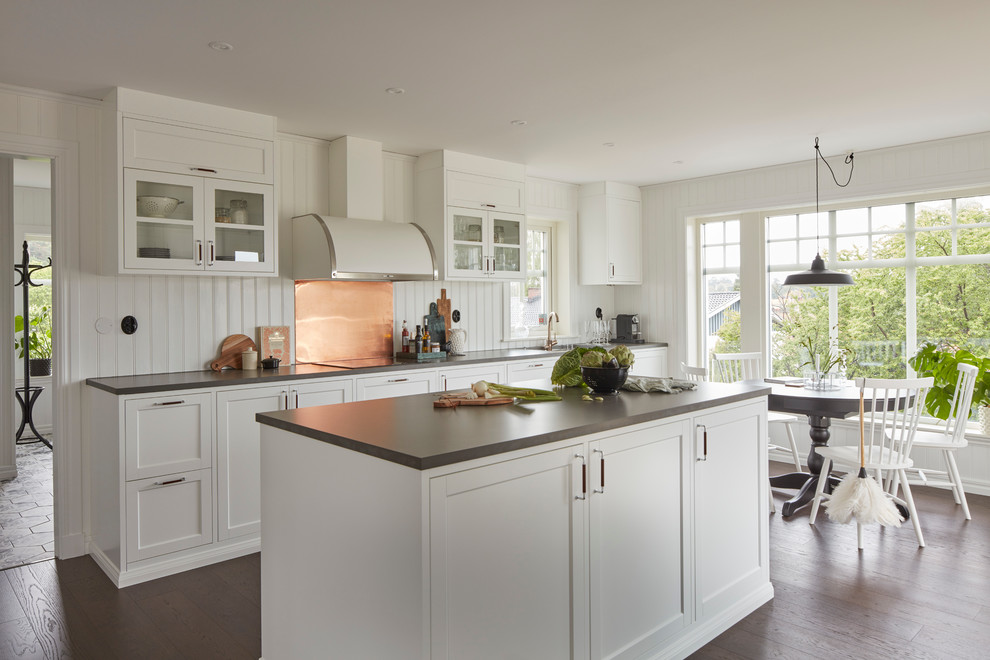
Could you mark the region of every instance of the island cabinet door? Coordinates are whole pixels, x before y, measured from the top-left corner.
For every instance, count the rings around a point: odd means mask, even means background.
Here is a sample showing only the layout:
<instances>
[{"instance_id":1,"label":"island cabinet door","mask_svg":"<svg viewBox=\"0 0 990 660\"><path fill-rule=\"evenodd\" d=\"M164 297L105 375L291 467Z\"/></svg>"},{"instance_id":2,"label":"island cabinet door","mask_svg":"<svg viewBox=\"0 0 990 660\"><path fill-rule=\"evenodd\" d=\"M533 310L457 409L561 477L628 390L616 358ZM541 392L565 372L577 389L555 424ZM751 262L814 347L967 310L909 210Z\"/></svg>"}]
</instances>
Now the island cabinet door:
<instances>
[{"instance_id":1,"label":"island cabinet door","mask_svg":"<svg viewBox=\"0 0 990 660\"><path fill-rule=\"evenodd\" d=\"M590 534L591 658L638 658L671 636L683 630L689 621L684 555L685 551L686 485L689 480L685 458L690 452L690 423L686 420L619 434L590 444Z\"/></svg>"},{"instance_id":2,"label":"island cabinet door","mask_svg":"<svg viewBox=\"0 0 990 660\"><path fill-rule=\"evenodd\" d=\"M693 442L695 457L694 501L695 509L696 617L701 621L718 615L769 583L768 554L767 432L765 404L749 403L696 417Z\"/></svg>"},{"instance_id":3,"label":"island cabinet door","mask_svg":"<svg viewBox=\"0 0 990 660\"><path fill-rule=\"evenodd\" d=\"M257 413L286 409L287 389L283 387L261 387L217 392L217 481L218 541L260 533L260 425L254 420Z\"/></svg>"},{"instance_id":4,"label":"island cabinet door","mask_svg":"<svg viewBox=\"0 0 990 660\"><path fill-rule=\"evenodd\" d=\"M545 660L587 657L587 609L585 548L586 494L581 470L587 468L583 444L433 478L430 484L430 543L431 658L539 658Z\"/></svg>"}]
</instances>

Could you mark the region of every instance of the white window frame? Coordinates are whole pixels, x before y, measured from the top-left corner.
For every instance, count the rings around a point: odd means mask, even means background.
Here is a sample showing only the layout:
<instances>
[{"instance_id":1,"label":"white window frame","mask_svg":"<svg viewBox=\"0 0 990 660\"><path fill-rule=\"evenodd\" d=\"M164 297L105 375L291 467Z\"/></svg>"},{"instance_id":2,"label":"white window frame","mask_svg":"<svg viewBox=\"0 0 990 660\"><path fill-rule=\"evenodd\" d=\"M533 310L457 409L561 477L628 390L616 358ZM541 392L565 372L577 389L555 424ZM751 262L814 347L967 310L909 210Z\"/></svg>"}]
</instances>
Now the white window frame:
<instances>
[{"instance_id":1,"label":"white window frame","mask_svg":"<svg viewBox=\"0 0 990 660\"><path fill-rule=\"evenodd\" d=\"M558 231L555 222L527 218L526 231L545 231L548 235L547 245L546 268L547 287L543 294L546 298L546 312L556 311L554 305L559 293L558 287L559 283L556 254L557 250ZM528 332L525 336L514 335L511 320L511 305L513 301L511 293L512 282L507 282L503 288L503 333L504 341L530 341L534 339L541 339L546 330L546 324L527 326ZM530 272L527 268L522 284L528 279ZM526 239L528 241L528 233Z\"/></svg>"}]
</instances>

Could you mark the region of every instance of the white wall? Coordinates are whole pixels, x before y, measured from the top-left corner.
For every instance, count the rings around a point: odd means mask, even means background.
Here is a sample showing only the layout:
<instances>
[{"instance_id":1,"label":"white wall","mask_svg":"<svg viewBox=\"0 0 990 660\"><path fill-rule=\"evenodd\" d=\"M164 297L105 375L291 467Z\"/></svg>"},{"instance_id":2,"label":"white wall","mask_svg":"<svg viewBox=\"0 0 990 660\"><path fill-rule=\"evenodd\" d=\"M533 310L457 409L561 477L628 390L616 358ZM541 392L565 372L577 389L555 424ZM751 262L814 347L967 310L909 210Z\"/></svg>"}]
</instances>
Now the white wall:
<instances>
[{"instance_id":1,"label":"white wall","mask_svg":"<svg viewBox=\"0 0 990 660\"><path fill-rule=\"evenodd\" d=\"M682 360L695 365L697 356L690 349L697 344L690 330L695 304L689 278L688 224L692 218L716 214L806 206L813 203L815 191L815 163L810 158L805 162L658 185L643 188L643 205L645 256L644 286L617 290L616 305L637 306L649 327L661 327L660 335L670 343L669 364L677 366ZM830 202L868 200L913 193L946 192L990 185L990 133L981 134L855 153L855 173L849 186L841 189L822 179L821 196L823 208ZM974 435L969 448L957 457L968 489L990 495L990 439ZM843 442L846 435L836 426L836 442ZM918 459L934 460L919 453Z\"/></svg>"}]
</instances>

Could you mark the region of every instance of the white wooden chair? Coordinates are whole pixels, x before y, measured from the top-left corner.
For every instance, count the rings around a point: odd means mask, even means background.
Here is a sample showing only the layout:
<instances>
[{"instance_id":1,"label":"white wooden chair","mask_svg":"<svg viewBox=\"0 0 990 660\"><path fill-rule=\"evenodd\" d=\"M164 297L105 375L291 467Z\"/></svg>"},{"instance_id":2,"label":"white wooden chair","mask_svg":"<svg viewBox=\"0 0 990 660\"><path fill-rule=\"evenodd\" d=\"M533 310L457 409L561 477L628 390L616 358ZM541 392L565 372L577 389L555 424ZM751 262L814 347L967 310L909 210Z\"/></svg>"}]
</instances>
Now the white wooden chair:
<instances>
[{"instance_id":1,"label":"white wooden chair","mask_svg":"<svg viewBox=\"0 0 990 660\"><path fill-rule=\"evenodd\" d=\"M920 485L951 489L956 503L961 505L966 520L970 520L971 516L953 451L966 447L968 443L965 434L967 420L970 414L972 399L976 380L979 370L975 365L959 364L957 381L950 408L950 413L943 430L939 431L918 430L915 435L913 447L940 450L947 470L942 471L914 468L906 470L911 485Z\"/></svg>"},{"instance_id":2,"label":"white wooden chair","mask_svg":"<svg viewBox=\"0 0 990 660\"><path fill-rule=\"evenodd\" d=\"M910 457L919 419L924 409L924 400L934 379L930 377L911 379L864 379L860 381L865 395L866 407L864 431L865 452L865 466L868 474L880 483L888 497L908 510L920 548L925 546L920 523L910 487L906 478L906 470L914 465ZM856 445L819 447L816 452L824 459L808 523L814 525L822 499L829 496L824 493L825 477L834 466L857 475L860 466L860 446ZM857 519L857 533L858 547L862 550L862 525ZM897 497L898 484L902 485L903 499Z\"/></svg>"},{"instance_id":3,"label":"white wooden chair","mask_svg":"<svg viewBox=\"0 0 990 660\"><path fill-rule=\"evenodd\" d=\"M693 382L703 382L708 380L708 370L704 367L691 366L681 361L681 368L687 380Z\"/></svg>"},{"instance_id":4,"label":"white wooden chair","mask_svg":"<svg viewBox=\"0 0 990 660\"><path fill-rule=\"evenodd\" d=\"M714 355L714 363L719 372L722 382L736 382L742 380L762 380L763 374L760 364L763 356L758 352L727 354L723 353ZM787 460L793 461L797 473L802 471L801 459L791 425L792 423L802 421L797 416L776 412L768 412L768 427L783 426L790 447L768 443L768 453L771 459L787 456ZM775 505L771 491L770 500L771 512L775 512ZM682 368L687 368L682 362Z\"/></svg>"}]
</instances>

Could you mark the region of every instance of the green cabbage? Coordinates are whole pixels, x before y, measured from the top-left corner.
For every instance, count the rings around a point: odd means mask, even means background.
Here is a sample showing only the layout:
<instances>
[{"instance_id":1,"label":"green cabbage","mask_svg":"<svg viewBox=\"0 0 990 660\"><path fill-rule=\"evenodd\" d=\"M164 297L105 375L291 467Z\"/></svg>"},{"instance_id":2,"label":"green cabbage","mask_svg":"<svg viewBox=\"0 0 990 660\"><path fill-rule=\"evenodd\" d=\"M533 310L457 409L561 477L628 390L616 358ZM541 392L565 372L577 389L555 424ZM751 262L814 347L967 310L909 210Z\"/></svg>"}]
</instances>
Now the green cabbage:
<instances>
[{"instance_id":1,"label":"green cabbage","mask_svg":"<svg viewBox=\"0 0 990 660\"><path fill-rule=\"evenodd\" d=\"M564 353L555 364L551 376L552 384L573 387L584 385L580 370L582 357L590 352L596 352L605 355L605 348L597 347L590 348L578 347Z\"/></svg>"}]
</instances>

